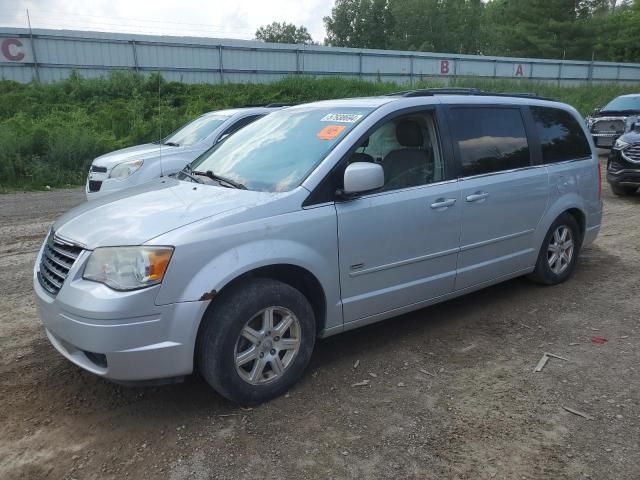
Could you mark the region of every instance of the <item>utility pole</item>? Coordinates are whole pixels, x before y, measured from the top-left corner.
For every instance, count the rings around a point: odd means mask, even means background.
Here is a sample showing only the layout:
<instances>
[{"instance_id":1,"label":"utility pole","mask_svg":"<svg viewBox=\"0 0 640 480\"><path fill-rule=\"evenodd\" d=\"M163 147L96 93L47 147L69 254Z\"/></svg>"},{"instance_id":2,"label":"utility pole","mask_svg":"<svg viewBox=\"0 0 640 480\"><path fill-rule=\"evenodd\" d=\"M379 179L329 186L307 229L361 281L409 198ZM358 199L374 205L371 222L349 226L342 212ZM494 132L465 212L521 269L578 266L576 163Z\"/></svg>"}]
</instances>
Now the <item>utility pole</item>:
<instances>
[{"instance_id":1,"label":"utility pole","mask_svg":"<svg viewBox=\"0 0 640 480\"><path fill-rule=\"evenodd\" d=\"M30 20L29 10L27 8L26 12L28 24L29 33L33 60L34 69L36 80L40 84L40 79L37 60L33 33Z\"/></svg>"}]
</instances>

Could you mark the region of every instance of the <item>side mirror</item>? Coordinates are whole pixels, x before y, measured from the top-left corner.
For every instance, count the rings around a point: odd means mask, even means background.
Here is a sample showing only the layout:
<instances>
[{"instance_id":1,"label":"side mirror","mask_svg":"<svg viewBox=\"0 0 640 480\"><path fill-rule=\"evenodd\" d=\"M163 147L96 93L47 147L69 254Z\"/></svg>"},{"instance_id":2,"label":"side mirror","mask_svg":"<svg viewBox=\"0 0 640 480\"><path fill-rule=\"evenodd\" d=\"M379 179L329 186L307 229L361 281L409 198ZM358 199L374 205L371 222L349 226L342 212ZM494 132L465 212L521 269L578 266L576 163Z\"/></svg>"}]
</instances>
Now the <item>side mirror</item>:
<instances>
[{"instance_id":1,"label":"side mirror","mask_svg":"<svg viewBox=\"0 0 640 480\"><path fill-rule=\"evenodd\" d=\"M384 184L384 171L381 165L376 163L364 162L356 162L349 165L344 172L344 188L341 192L348 196L356 194L369 192L381 188Z\"/></svg>"}]
</instances>

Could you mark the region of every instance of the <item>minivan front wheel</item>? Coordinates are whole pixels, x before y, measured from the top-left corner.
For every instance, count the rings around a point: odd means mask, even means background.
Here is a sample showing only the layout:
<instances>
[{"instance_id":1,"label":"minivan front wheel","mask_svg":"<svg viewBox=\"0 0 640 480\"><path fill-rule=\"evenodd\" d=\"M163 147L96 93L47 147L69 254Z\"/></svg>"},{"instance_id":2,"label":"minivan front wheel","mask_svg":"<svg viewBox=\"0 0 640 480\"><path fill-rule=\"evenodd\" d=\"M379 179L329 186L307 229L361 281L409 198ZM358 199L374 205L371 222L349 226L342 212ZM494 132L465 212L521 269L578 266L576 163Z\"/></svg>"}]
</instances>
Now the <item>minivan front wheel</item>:
<instances>
[{"instance_id":1,"label":"minivan front wheel","mask_svg":"<svg viewBox=\"0 0 640 480\"><path fill-rule=\"evenodd\" d=\"M576 220L571 214L564 213L552 224L545 238L540 250L534 272L529 277L535 282L547 285L554 285L565 281L572 273L575 267L581 244L581 238L580 229Z\"/></svg>"},{"instance_id":2,"label":"minivan front wheel","mask_svg":"<svg viewBox=\"0 0 640 480\"><path fill-rule=\"evenodd\" d=\"M252 385L261 385L272 381L284 375L299 352L301 343L301 331L300 322L295 313L285 307L277 306L271 306L261 310L245 324L237 340L234 353L236 371L244 381Z\"/></svg>"},{"instance_id":3,"label":"minivan front wheel","mask_svg":"<svg viewBox=\"0 0 640 480\"><path fill-rule=\"evenodd\" d=\"M272 279L254 278L232 287L230 291L223 291L205 317L199 333L196 358L199 371L208 383L223 396L242 405L253 405L265 402L284 393L299 379L310 359L315 341L315 320L313 310L303 294L289 285Z\"/></svg>"}]
</instances>

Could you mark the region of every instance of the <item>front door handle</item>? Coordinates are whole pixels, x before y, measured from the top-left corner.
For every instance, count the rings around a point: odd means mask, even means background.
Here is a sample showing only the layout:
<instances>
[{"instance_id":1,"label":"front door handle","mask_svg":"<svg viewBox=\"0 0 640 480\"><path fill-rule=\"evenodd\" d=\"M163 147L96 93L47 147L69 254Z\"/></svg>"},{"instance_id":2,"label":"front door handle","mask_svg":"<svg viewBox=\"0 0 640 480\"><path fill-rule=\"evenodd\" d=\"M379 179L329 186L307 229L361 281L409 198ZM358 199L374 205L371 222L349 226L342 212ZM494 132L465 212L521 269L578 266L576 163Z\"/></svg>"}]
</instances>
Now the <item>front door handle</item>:
<instances>
[{"instance_id":1,"label":"front door handle","mask_svg":"<svg viewBox=\"0 0 640 480\"><path fill-rule=\"evenodd\" d=\"M467 202L477 202L482 201L488 197L490 195L486 192L477 192L475 193L467 196L466 199Z\"/></svg>"},{"instance_id":2,"label":"front door handle","mask_svg":"<svg viewBox=\"0 0 640 480\"><path fill-rule=\"evenodd\" d=\"M443 209L451 206L455 204L456 200L455 198L446 199L444 198L440 198L430 205L432 209Z\"/></svg>"}]
</instances>

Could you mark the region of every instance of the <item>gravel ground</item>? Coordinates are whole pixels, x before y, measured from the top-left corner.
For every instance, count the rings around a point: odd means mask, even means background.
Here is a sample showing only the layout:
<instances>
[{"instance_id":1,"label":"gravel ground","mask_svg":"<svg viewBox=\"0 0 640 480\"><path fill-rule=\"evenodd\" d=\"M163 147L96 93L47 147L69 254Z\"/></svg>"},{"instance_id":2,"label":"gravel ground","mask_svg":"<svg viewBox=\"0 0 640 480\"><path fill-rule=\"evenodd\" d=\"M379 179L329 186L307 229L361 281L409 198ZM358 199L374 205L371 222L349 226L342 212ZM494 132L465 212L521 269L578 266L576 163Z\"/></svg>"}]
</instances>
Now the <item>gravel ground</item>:
<instances>
[{"instance_id":1,"label":"gravel ground","mask_svg":"<svg viewBox=\"0 0 640 480\"><path fill-rule=\"evenodd\" d=\"M112 384L74 367L50 347L37 317L31 285L31 269L38 248L49 225L60 214L84 199L80 190L0 195L0 478L56 479L187 478L411 478L510 479L549 478L640 479L640 295L640 197L614 198L606 185L604 226L596 243L583 251L575 276L563 285L542 288L519 278L465 297L319 342L308 370L300 383L286 396L254 409L239 409L212 392L201 379L192 376L184 384L151 388L126 388ZM551 359L541 373L532 372L544 351L566 357L569 361ZM591 342L596 334L609 339L603 346ZM590 419L570 413L563 406L585 413ZM352 386L367 379L367 386Z\"/></svg>"}]
</instances>

